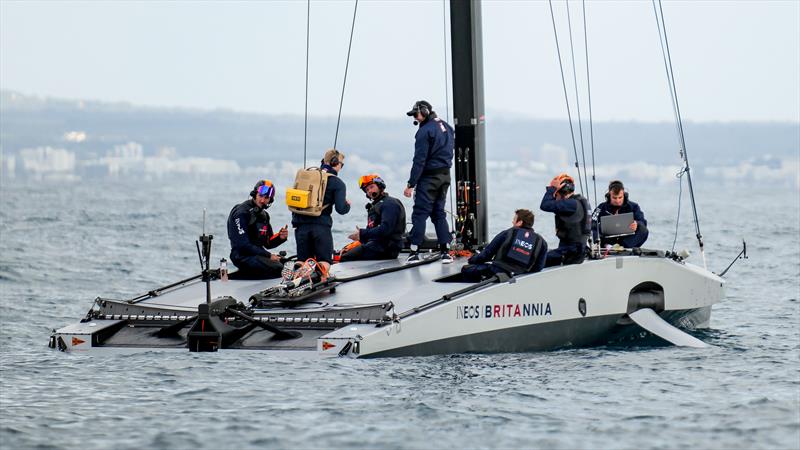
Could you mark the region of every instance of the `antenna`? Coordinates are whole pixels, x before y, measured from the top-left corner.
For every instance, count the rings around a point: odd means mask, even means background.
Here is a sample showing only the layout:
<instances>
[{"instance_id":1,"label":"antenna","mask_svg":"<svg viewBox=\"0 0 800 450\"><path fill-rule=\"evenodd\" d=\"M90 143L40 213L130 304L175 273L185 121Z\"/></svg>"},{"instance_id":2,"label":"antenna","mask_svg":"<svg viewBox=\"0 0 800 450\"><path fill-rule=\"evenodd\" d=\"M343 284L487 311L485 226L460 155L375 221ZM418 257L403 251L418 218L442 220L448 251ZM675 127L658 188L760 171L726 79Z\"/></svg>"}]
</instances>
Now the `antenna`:
<instances>
[{"instance_id":1,"label":"antenna","mask_svg":"<svg viewBox=\"0 0 800 450\"><path fill-rule=\"evenodd\" d=\"M202 230L202 234L196 242L200 259L202 272L202 281L206 283L206 303L211 303L211 297L210 284L212 277L212 271L210 270L211 248L211 244L213 239L213 235L207 235L205 230L206 226L206 217L207 211L205 207L203 211ZM202 243L202 253L200 249Z\"/></svg>"}]
</instances>

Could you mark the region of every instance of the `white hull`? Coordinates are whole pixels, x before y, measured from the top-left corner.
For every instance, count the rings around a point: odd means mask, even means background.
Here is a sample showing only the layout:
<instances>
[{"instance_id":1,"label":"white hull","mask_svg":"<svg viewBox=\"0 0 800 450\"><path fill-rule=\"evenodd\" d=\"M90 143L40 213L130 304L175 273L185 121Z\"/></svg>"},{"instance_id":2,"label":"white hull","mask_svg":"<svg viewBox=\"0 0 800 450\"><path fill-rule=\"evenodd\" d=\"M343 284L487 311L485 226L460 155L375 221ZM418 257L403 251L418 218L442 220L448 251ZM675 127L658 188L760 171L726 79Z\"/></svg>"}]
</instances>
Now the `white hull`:
<instances>
[{"instance_id":1,"label":"white hull","mask_svg":"<svg viewBox=\"0 0 800 450\"><path fill-rule=\"evenodd\" d=\"M723 299L724 281L715 275L691 265L681 264L662 258L644 258L628 256L588 262L519 277L511 282L497 284L409 316L396 323L379 328L357 325L343 328L320 338L320 352L322 341L335 339L358 342L359 356L411 355L460 352L528 351L588 345L612 339L628 325L629 299L631 290L644 283L655 283L663 287L663 309L657 312L682 328L708 327L711 306ZM578 307L582 298L585 302L585 316Z\"/></svg>"},{"instance_id":2,"label":"white hull","mask_svg":"<svg viewBox=\"0 0 800 450\"><path fill-rule=\"evenodd\" d=\"M539 273L520 276L503 283L493 283L460 295L449 295L471 284L435 281L458 271L462 263L442 265L437 262L342 284L336 291L316 301L293 308L253 311L253 316L285 329L299 330L303 338L277 341L269 331L256 328L225 348L276 351L315 351L322 356L375 357L477 352L507 352L532 351L601 344L644 332L627 318L628 313L648 306L669 323L684 328L701 328L709 325L711 306L723 300L724 280L696 266L656 256L617 256L576 265L547 269ZM196 312L196 305L205 301L203 283L189 282L158 296L134 303L123 302L106 306L107 314L55 331L50 344L67 351L122 349L186 349L186 328L169 339L153 337L153 332L164 326L189 317ZM273 280L212 283L212 292L246 302L248 296L277 282ZM394 306L395 320L364 320L351 318L353 309L381 303ZM337 276L342 278L401 263L394 261L338 265ZM344 316L338 311L351 311L351 317Z\"/></svg>"}]
</instances>

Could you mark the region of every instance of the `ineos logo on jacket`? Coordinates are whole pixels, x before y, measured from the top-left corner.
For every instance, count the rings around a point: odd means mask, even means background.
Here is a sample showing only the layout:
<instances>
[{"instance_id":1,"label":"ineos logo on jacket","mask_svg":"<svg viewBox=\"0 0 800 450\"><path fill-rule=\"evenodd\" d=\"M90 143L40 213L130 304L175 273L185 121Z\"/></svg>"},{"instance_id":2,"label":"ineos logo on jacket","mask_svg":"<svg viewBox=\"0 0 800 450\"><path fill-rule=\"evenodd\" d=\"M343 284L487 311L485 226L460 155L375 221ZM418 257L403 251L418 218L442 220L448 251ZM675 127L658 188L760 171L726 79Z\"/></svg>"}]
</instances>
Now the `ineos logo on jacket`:
<instances>
[{"instance_id":1,"label":"ineos logo on jacket","mask_svg":"<svg viewBox=\"0 0 800 450\"><path fill-rule=\"evenodd\" d=\"M235 221L235 222L237 229L239 235L245 234L245 230L241 227L240 218L236 218Z\"/></svg>"},{"instance_id":2,"label":"ineos logo on jacket","mask_svg":"<svg viewBox=\"0 0 800 450\"><path fill-rule=\"evenodd\" d=\"M530 242L519 239L515 239L514 244L512 245L525 248L529 250L533 250L533 244Z\"/></svg>"}]
</instances>

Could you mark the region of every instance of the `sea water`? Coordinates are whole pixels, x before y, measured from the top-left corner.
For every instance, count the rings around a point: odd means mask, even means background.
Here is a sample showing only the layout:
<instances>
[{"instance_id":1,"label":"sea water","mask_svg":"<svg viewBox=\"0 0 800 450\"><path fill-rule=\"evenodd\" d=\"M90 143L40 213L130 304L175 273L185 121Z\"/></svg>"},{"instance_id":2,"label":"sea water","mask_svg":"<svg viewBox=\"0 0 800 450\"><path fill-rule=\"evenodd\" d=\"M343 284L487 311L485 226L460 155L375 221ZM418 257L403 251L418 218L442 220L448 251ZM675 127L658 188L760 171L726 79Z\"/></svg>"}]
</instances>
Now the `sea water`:
<instances>
[{"instance_id":1,"label":"sea water","mask_svg":"<svg viewBox=\"0 0 800 450\"><path fill-rule=\"evenodd\" d=\"M692 333L713 346L707 349L676 348L650 340L628 346L606 346L535 353L478 355L470 354L370 360L318 359L312 355L287 355L240 351L197 354L186 351L94 354L63 353L46 348L50 330L75 322L86 313L95 297L126 298L200 272L194 241L202 231L202 209L207 208L206 232L213 234L215 261L228 255L225 221L232 205L245 199L255 179L177 179L58 182L3 180L0 195L0 448L262 448L266 447L453 448L800 448L800 223L797 188L779 192L748 186L696 185L701 230L705 239L709 269L720 273L747 240L749 260L740 261L729 271L726 298L713 309L711 329ZM535 228L554 244L552 217L537 210L544 185L495 173L490 176L489 206L491 235L509 226L514 209L525 207L537 212ZM671 249L675 233L678 187L674 184L631 186L631 196L646 212L651 235L647 247ZM335 218L334 236L338 247L365 218L363 195L350 184L351 214ZM690 262L701 265L686 191L675 248L691 250ZM270 211L276 229L291 220L279 201ZM294 254L292 240L283 247ZM399 195L396 181L389 189Z\"/></svg>"}]
</instances>

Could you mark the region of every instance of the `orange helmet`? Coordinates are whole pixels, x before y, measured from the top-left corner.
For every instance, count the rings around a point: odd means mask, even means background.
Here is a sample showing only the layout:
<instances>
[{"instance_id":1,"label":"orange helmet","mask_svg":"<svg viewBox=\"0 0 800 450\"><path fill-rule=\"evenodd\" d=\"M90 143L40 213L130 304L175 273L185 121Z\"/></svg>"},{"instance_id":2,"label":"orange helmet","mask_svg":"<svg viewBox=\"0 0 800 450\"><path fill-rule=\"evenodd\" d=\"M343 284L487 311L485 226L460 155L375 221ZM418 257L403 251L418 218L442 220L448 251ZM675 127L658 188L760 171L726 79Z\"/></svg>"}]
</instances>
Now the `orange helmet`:
<instances>
[{"instance_id":1,"label":"orange helmet","mask_svg":"<svg viewBox=\"0 0 800 450\"><path fill-rule=\"evenodd\" d=\"M386 185L383 179L379 175L375 174L369 174L360 177L359 182L359 187L362 191L366 191L366 187L371 184L375 184L382 190L386 190Z\"/></svg>"},{"instance_id":2,"label":"orange helmet","mask_svg":"<svg viewBox=\"0 0 800 450\"><path fill-rule=\"evenodd\" d=\"M556 184L558 192L573 192L575 189L574 179L569 175L565 173L561 173L556 178L557 182Z\"/></svg>"}]
</instances>

